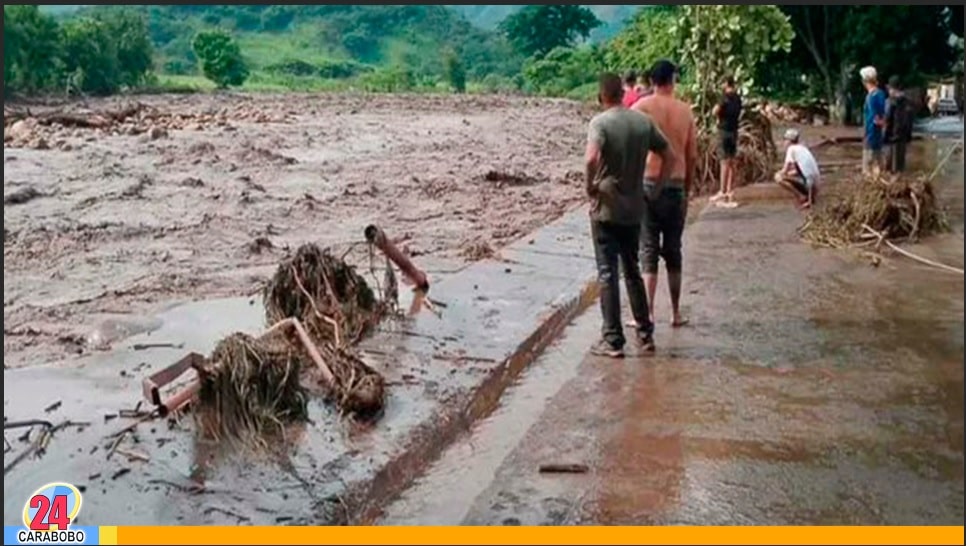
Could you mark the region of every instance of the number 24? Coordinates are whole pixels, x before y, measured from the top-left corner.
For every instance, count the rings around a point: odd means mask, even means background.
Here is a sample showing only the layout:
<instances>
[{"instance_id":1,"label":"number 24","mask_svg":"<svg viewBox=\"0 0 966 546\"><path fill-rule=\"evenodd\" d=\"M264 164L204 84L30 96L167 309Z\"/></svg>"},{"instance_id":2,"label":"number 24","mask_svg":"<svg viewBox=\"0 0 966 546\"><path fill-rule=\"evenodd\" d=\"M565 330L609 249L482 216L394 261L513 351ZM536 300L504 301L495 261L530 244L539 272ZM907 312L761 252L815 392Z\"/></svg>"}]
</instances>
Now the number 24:
<instances>
[{"instance_id":1,"label":"number 24","mask_svg":"<svg viewBox=\"0 0 966 546\"><path fill-rule=\"evenodd\" d=\"M52 503L48 497L41 495L36 495L30 501L30 507L38 509L31 521L30 528L32 530L44 531L49 530L51 524L56 525L58 530L66 530L70 523L70 519L67 515L68 513L67 496L63 495L54 496Z\"/></svg>"}]
</instances>

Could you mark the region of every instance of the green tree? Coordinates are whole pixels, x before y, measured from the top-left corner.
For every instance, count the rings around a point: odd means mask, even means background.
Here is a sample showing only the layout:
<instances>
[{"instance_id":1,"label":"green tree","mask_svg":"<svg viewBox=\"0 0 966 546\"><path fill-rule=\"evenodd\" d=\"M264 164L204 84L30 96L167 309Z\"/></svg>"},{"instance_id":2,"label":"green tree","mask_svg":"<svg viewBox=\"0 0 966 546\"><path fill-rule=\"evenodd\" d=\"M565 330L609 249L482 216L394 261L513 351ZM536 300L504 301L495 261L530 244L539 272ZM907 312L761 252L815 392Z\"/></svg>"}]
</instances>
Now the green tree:
<instances>
[{"instance_id":1,"label":"green tree","mask_svg":"<svg viewBox=\"0 0 966 546\"><path fill-rule=\"evenodd\" d=\"M5 5L3 9L4 23L4 67L5 89L27 92L33 92L45 89L57 84L60 71L60 30L54 18L41 13L36 5Z\"/></svg>"},{"instance_id":2,"label":"green tree","mask_svg":"<svg viewBox=\"0 0 966 546\"><path fill-rule=\"evenodd\" d=\"M957 58L948 38L953 31L962 33L962 8L926 5L907 6L837 5L817 5L813 6L785 6L781 9L789 16L796 33L790 60L799 73L805 74L808 84L824 97L829 105L833 119L846 120L848 103L861 104L863 91L856 71L863 65L874 64L882 77L897 73L911 84L923 74L940 74L948 72Z\"/></svg>"},{"instance_id":3,"label":"green tree","mask_svg":"<svg viewBox=\"0 0 966 546\"><path fill-rule=\"evenodd\" d=\"M193 51L202 64L202 70L205 76L212 81L220 88L242 85L249 76L249 70L241 54L238 44L228 33L221 31L204 31L197 34L193 42Z\"/></svg>"},{"instance_id":4,"label":"green tree","mask_svg":"<svg viewBox=\"0 0 966 546\"><path fill-rule=\"evenodd\" d=\"M106 26L106 30L115 42L119 86L134 87L142 84L152 69L153 49L145 20L140 14L125 9L118 11L111 12L103 17L103 21Z\"/></svg>"},{"instance_id":5,"label":"green tree","mask_svg":"<svg viewBox=\"0 0 966 546\"><path fill-rule=\"evenodd\" d=\"M466 72L462 63L458 55L454 52L450 52L446 55L445 62L446 77L450 85L456 93L464 93L466 90Z\"/></svg>"},{"instance_id":6,"label":"green tree","mask_svg":"<svg viewBox=\"0 0 966 546\"><path fill-rule=\"evenodd\" d=\"M606 54L606 63L609 68L619 73L631 69L642 71L648 70L656 61L663 58L674 59L680 54L682 38L676 30L675 24L682 15L680 6L646 6L639 9L635 15L624 28L609 44Z\"/></svg>"},{"instance_id":7,"label":"green tree","mask_svg":"<svg viewBox=\"0 0 966 546\"><path fill-rule=\"evenodd\" d=\"M604 54L600 48L593 46L585 46L578 48L556 48L542 57L534 57L526 62L523 69L523 76L526 88L530 91L545 95L556 96L564 95L575 89L596 81L599 73L604 67Z\"/></svg>"},{"instance_id":8,"label":"green tree","mask_svg":"<svg viewBox=\"0 0 966 546\"><path fill-rule=\"evenodd\" d=\"M117 50L117 41L110 31L110 27L105 22L93 17L81 17L69 20L63 25L62 42L65 74L70 86L83 92L98 95L108 95L116 92L120 87L120 71Z\"/></svg>"},{"instance_id":9,"label":"green tree","mask_svg":"<svg viewBox=\"0 0 966 546\"><path fill-rule=\"evenodd\" d=\"M527 56L541 56L558 47L571 47L578 39L585 39L591 31L602 24L592 11L579 5L529 5L506 17L499 25L500 29L518 51Z\"/></svg>"},{"instance_id":10,"label":"green tree","mask_svg":"<svg viewBox=\"0 0 966 546\"><path fill-rule=\"evenodd\" d=\"M794 32L788 18L776 5L747 6L743 5L689 5L681 7L682 14L674 28L682 36L683 54L682 63L693 71L690 89L694 99L700 124L708 126L713 122L710 112L725 76L733 76L744 89L754 88L754 76L761 63L773 52L789 52L794 36Z\"/></svg>"}]
</instances>

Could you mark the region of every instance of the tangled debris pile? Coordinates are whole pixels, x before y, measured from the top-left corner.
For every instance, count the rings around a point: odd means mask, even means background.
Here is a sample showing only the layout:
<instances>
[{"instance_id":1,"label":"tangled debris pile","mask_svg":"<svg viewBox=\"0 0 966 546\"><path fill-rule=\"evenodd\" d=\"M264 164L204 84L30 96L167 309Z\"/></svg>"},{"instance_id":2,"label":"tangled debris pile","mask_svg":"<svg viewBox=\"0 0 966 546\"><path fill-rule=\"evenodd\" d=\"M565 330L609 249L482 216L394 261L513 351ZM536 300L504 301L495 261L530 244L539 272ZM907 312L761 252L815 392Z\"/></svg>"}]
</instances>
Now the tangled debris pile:
<instances>
[{"instance_id":1,"label":"tangled debris pile","mask_svg":"<svg viewBox=\"0 0 966 546\"><path fill-rule=\"evenodd\" d=\"M762 181L771 175L777 151L772 135L772 126L770 120L756 110L744 108L739 126L738 154L736 158L736 186ZM712 132L700 132L698 139L698 163L693 194L697 196L712 193L718 188L720 177L720 154L717 135Z\"/></svg>"},{"instance_id":2,"label":"tangled debris pile","mask_svg":"<svg viewBox=\"0 0 966 546\"><path fill-rule=\"evenodd\" d=\"M342 414L369 420L380 415L385 399L385 379L353 352L352 345L397 306L393 291L379 300L364 279L346 262L313 244L305 244L281 263L263 294L269 330L257 338L238 332L220 341L210 357L192 365L198 374L195 418L204 439L258 447L265 446L266 438L283 433L287 424L306 420L308 392L301 382L304 371L315 370L320 373L327 400L337 405ZM195 392L189 386L185 401Z\"/></svg>"},{"instance_id":3,"label":"tangled debris pile","mask_svg":"<svg viewBox=\"0 0 966 546\"><path fill-rule=\"evenodd\" d=\"M200 383L198 407L194 414L200 430L205 437L217 441L245 440L260 445L269 434L284 433L285 423L307 420L307 393L300 382L301 358L289 343L275 334L256 339L241 333L235 333L219 342L208 361L198 369Z\"/></svg>"},{"instance_id":4,"label":"tangled debris pile","mask_svg":"<svg viewBox=\"0 0 966 546\"><path fill-rule=\"evenodd\" d=\"M883 240L902 239L914 241L923 236L948 230L948 225L944 212L938 205L930 179L924 176L894 178L860 176L836 186L814 212L801 230L804 239L814 244L834 248L844 248L848 246L874 244Z\"/></svg>"},{"instance_id":5,"label":"tangled debris pile","mask_svg":"<svg viewBox=\"0 0 966 546\"><path fill-rule=\"evenodd\" d=\"M313 244L307 244L300 247L293 256L280 264L263 297L268 322L273 323L292 317L303 324L334 379L327 387L330 400L334 401L343 412L371 418L381 411L384 401L385 383L383 377L352 353L350 347L390 312L392 302L378 299L362 277L342 260Z\"/></svg>"}]
</instances>

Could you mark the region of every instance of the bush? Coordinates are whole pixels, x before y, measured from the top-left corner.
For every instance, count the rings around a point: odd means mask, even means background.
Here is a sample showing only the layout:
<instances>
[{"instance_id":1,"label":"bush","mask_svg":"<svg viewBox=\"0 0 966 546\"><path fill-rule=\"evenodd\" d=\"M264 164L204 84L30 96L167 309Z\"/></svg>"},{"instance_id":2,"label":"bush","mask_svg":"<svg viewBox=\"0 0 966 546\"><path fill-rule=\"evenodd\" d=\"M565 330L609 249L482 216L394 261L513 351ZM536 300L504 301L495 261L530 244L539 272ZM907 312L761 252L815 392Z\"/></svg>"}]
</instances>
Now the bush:
<instances>
[{"instance_id":1,"label":"bush","mask_svg":"<svg viewBox=\"0 0 966 546\"><path fill-rule=\"evenodd\" d=\"M445 65L446 77L453 90L457 93L465 93L466 89L466 72L458 56L454 53L449 53L445 59Z\"/></svg>"},{"instance_id":2,"label":"bush","mask_svg":"<svg viewBox=\"0 0 966 546\"><path fill-rule=\"evenodd\" d=\"M202 64L202 70L205 76L212 81L220 88L242 85L248 77L250 73L246 64L242 57L237 42L228 34L222 31L205 31L197 34L193 42L193 51Z\"/></svg>"}]
</instances>

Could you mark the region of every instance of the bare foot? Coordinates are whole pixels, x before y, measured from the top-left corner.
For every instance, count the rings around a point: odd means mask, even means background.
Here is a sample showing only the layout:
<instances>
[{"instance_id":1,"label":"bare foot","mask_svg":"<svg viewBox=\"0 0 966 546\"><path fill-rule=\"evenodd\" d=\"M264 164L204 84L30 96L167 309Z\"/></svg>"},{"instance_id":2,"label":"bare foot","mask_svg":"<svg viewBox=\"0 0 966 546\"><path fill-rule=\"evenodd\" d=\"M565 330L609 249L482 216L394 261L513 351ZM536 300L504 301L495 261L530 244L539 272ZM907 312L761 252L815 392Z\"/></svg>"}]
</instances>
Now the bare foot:
<instances>
[{"instance_id":1,"label":"bare foot","mask_svg":"<svg viewBox=\"0 0 966 546\"><path fill-rule=\"evenodd\" d=\"M688 325L690 322L689 318L683 317L679 315L671 321L671 328L679 328Z\"/></svg>"},{"instance_id":2,"label":"bare foot","mask_svg":"<svg viewBox=\"0 0 966 546\"><path fill-rule=\"evenodd\" d=\"M719 191L709 199L710 202L715 203L725 198L726 194L723 192Z\"/></svg>"}]
</instances>

